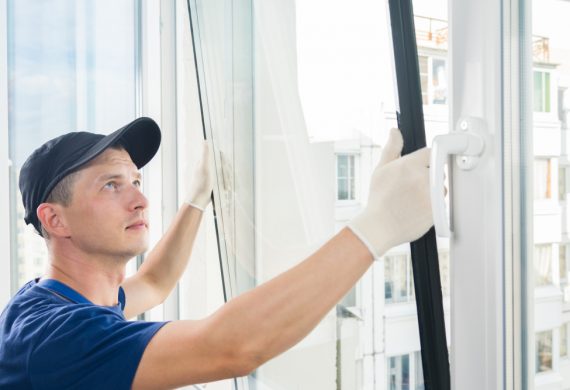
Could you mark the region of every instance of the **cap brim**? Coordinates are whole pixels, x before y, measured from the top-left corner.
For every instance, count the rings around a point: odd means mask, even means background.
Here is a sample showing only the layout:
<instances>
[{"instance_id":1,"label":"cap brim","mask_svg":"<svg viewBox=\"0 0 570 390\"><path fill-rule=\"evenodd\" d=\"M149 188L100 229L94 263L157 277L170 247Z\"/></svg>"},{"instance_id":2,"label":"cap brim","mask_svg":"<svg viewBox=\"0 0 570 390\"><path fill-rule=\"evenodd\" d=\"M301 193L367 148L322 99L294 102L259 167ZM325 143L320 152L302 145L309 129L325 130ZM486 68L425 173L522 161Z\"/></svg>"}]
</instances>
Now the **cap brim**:
<instances>
[{"instance_id":1,"label":"cap brim","mask_svg":"<svg viewBox=\"0 0 570 390\"><path fill-rule=\"evenodd\" d=\"M81 167L100 155L104 151L111 146L119 144L128 152L134 164L140 169L152 159L158 150L161 140L161 133L159 127L153 119L146 117L140 117L121 128L103 138L87 151L84 156L68 169L68 173Z\"/></svg>"}]
</instances>

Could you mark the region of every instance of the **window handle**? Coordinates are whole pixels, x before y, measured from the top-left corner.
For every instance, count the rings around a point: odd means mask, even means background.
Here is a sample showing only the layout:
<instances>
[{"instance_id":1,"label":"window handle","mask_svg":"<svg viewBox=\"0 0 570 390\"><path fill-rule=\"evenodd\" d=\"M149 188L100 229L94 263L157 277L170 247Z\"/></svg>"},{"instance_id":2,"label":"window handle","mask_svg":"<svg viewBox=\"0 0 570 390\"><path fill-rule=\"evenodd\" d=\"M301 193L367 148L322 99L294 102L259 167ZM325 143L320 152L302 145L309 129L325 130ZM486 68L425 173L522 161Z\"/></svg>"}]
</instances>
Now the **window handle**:
<instances>
[{"instance_id":1,"label":"window handle","mask_svg":"<svg viewBox=\"0 0 570 390\"><path fill-rule=\"evenodd\" d=\"M464 170L470 170L476 167L479 160L479 156L484 152L484 141L480 134L483 128L483 122L475 118L463 118L458 123L457 130L448 134L437 136L433 139L430 166L430 183L431 203L435 229L438 236L443 237L450 237L451 233L449 219L447 215L445 202L444 183L444 165L449 163L449 156L456 155L457 166Z\"/></svg>"}]
</instances>

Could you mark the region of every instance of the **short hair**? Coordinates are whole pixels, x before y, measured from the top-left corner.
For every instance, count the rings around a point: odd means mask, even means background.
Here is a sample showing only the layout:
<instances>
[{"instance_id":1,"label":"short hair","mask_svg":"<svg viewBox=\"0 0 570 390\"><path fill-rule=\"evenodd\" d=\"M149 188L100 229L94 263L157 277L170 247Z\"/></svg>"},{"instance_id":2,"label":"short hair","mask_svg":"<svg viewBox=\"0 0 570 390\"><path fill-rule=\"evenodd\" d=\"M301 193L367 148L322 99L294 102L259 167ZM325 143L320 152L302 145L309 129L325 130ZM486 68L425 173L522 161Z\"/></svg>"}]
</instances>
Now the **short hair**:
<instances>
[{"instance_id":1,"label":"short hair","mask_svg":"<svg viewBox=\"0 0 570 390\"><path fill-rule=\"evenodd\" d=\"M72 188L77 178L82 170L90 166L89 162L80 169L69 174L56 184L56 186L52 189L44 203L53 203L68 207L71 203L73 195ZM49 239L49 235L40 220L41 231L40 235L45 239ZM124 147L120 143L109 146L107 149L120 150L124 150Z\"/></svg>"},{"instance_id":2,"label":"short hair","mask_svg":"<svg viewBox=\"0 0 570 390\"><path fill-rule=\"evenodd\" d=\"M76 179L81 171L79 170L71 173L63 178L52 190L49 194L45 202L59 204L65 207L69 206L71 203L73 194L72 187ZM41 236L49 240L49 235L40 221L41 229Z\"/></svg>"}]
</instances>

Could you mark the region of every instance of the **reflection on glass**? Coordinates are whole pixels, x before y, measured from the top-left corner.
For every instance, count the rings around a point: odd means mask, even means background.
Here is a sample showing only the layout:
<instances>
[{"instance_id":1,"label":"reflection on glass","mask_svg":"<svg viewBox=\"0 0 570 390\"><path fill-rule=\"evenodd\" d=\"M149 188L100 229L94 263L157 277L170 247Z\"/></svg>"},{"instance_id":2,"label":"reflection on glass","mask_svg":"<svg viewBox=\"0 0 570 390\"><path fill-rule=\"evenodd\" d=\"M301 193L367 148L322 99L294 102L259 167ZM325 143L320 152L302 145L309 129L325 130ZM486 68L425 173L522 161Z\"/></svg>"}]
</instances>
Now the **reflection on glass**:
<instances>
[{"instance_id":1,"label":"reflection on glass","mask_svg":"<svg viewBox=\"0 0 570 390\"><path fill-rule=\"evenodd\" d=\"M20 167L31 152L47 140L70 131L86 130L103 133L115 130L135 117L135 84L134 1L115 2L110 0L81 2L70 0L46 0L41 2L29 0L9 0L7 4L8 20L8 80L10 157L12 164L10 189L11 199L11 227L13 247L11 254L14 286L17 290L22 284L42 274L47 260L45 244L31 226L26 226L23 220L24 212L17 184Z\"/></svg>"},{"instance_id":2,"label":"reflection on glass","mask_svg":"<svg viewBox=\"0 0 570 390\"><path fill-rule=\"evenodd\" d=\"M568 325L569 324L565 323L560 327L559 333L560 341L559 345L560 351L560 357L562 358L566 358L568 354L568 335L567 331L568 329Z\"/></svg>"},{"instance_id":3,"label":"reflection on glass","mask_svg":"<svg viewBox=\"0 0 570 390\"><path fill-rule=\"evenodd\" d=\"M446 63L445 59L439 58L432 58L432 80L431 84L433 91L432 104L447 104L447 82L446 67Z\"/></svg>"},{"instance_id":4,"label":"reflection on glass","mask_svg":"<svg viewBox=\"0 0 570 390\"><path fill-rule=\"evenodd\" d=\"M536 244L534 252L535 271L536 281L536 286L540 286L549 285L553 283L552 272L552 244Z\"/></svg>"},{"instance_id":5,"label":"reflection on glass","mask_svg":"<svg viewBox=\"0 0 570 390\"><path fill-rule=\"evenodd\" d=\"M386 303L408 302L412 297L412 289L413 283L411 273L411 261L408 255L404 254L405 255L389 255L384 257L385 279L385 295Z\"/></svg>"},{"instance_id":6,"label":"reflection on glass","mask_svg":"<svg viewBox=\"0 0 570 390\"><path fill-rule=\"evenodd\" d=\"M220 188L221 240L227 248L227 279L248 278L249 284L234 283L236 295L289 269L311 253L365 207L370 177L378 161L390 127L396 126L393 77L389 53L391 46L385 16L385 3L367 0L350 5L323 0L303 1L256 2L253 11L219 0L197 0L191 2L198 16L199 41L204 73L202 77L208 125L215 152L227 155L231 183L236 187ZM373 264L370 270L333 311L297 346L260 367L248 380L251 387L274 389L422 389L423 384L411 262L408 245L401 245ZM420 0L413 3L421 10L423 21L417 28L424 102L430 118L426 124L428 145L436 134L447 133L447 1ZM449 244L443 240L439 246L445 312L449 309ZM251 232L248 251L239 251L239 244L245 242L244 233ZM253 15L253 30L244 29L244 15ZM255 42L252 51L241 50L241 42ZM217 166L218 182L225 181L223 166ZM253 121L244 121L244 112L253 112ZM248 90L250 81L253 86L254 100ZM253 57L254 66L248 62L249 52Z\"/></svg>"},{"instance_id":7,"label":"reflection on glass","mask_svg":"<svg viewBox=\"0 0 570 390\"><path fill-rule=\"evenodd\" d=\"M541 158L539 159L535 159L534 166L534 198L537 200L544 199L548 199L552 198L552 194L551 165L551 159L545 159Z\"/></svg>"},{"instance_id":8,"label":"reflection on glass","mask_svg":"<svg viewBox=\"0 0 570 390\"><path fill-rule=\"evenodd\" d=\"M529 365L528 371L537 373L532 387L537 390L544 390L552 388L566 388L570 380L570 366L566 357L568 353L567 306L570 301L570 291L568 287L568 264L569 206L567 202L567 183L570 143L568 121L570 110L568 95L570 84L570 43L567 38L570 3L559 0L532 0L532 42L528 42L529 49L532 48L532 71L525 76L532 89L533 135L534 166L532 180L534 184L533 225L534 242L533 279L538 288L534 290L534 329L542 331L528 330L528 342L535 345L534 364Z\"/></svg>"},{"instance_id":9,"label":"reflection on glass","mask_svg":"<svg viewBox=\"0 0 570 390\"><path fill-rule=\"evenodd\" d=\"M544 331L536 334L536 373L551 371L553 367L552 356L552 331Z\"/></svg>"},{"instance_id":10,"label":"reflection on glass","mask_svg":"<svg viewBox=\"0 0 570 390\"><path fill-rule=\"evenodd\" d=\"M389 357L388 374L388 390L409 390L410 388L409 358L409 355L402 355L404 356Z\"/></svg>"},{"instance_id":11,"label":"reflection on glass","mask_svg":"<svg viewBox=\"0 0 570 390\"><path fill-rule=\"evenodd\" d=\"M424 390L424 382L423 371L421 354L418 350L417 352L414 352L414 359L415 365L414 363L415 369L415 380L414 389L417 390Z\"/></svg>"},{"instance_id":12,"label":"reflection on glass","mask_svg":"<svg viewBox=\"0 0 570 390\"><path fill-rule=\"evenodd\" d=\"M534 71L534 112L551 112L551 97L550 72L542 71Z\"/></svg>"}]
</instances>

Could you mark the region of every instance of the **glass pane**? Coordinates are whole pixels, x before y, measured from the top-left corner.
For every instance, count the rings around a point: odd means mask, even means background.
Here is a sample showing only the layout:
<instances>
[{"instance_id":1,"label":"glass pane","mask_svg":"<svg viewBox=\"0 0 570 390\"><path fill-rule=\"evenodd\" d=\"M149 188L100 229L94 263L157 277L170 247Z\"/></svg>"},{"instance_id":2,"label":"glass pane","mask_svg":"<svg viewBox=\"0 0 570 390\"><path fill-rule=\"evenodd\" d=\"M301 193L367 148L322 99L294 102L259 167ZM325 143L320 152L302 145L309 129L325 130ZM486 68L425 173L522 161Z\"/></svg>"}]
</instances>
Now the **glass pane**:
<instances>
[{"instance_id":1,"label":"glass pane","mask_svg":"<svg viewBox=\"0 0 570 390\"><path fill-rule=\"evenodd\" d=\"M446 60L438 58L434 58L432 62L432 81L431 86L433 90L432 104L447 104L447 81Z\"/></svg>"},{"instance_id":2,"label":"glass pane","mask_svg":"<svg viewBox=\"0 0 570 390\"><path fill-rule=\"evenodd\" d=\"M541 245L535 245L534 258L535 270L536 282L536 286L542 286L552 284L552 244L543 244Z\"/></svg>"},{"instance_id":3,"label":"glass pane","mask_svg":"<svg viewBox=\"0 0 570 390\"><path fill-rule=\"evenodd\" d=\"M533 97L534 101L534 112L540 112L544 111L544 99L543 72L534 72L534 93Z\"/></svg>"},{"instance_id":4,"label":"glass pane","mask_svg":"<svg viewBox=\"0 0 570 390\"><path fill-rule=\"evenodd\" d=\"M348 7L344 3L321 0L305 1L256 2L252 10L244 2L232 3L219 0L195 0L198 22L195 26L203 65L203 97L217 161L218 183L226 172L217 154L225 154L235 187L214 189L221 194L218 205L223 221L220 238L223 249L224 278L232 287L230 298L261 284L297 264L343 227L365 207L370 177L378 161L390 127L396 126L393 76L385 4L374 0L357 2ZM336 310L329 313L310 335L293 348L265 364L248 378L251 387L269 389L386 389L392 386L386 368L394 367L394 386L399 389L420 388L421 370L414 357L420 351L413 283L408 245L402 245L377 261ZM424 0L413 3L427 22L419 50L436 50L442 62L447 58L447 1ZM427 114L427 144L436 136L447 132L447 104L430 104L428 97L437 86L440 102L447 74L439 68L434 77L428 55L424 55L422 89L426 106L436 110ZM234 252L245 239L237 237L244 231L252 231L251 250L246 257ZM247 101L253 103L246 110L254 116L248 125L234 120ZM251 31L238 28L244 14L253 15ZM254 50L246 52L238 50L239 42L254 42ZM448 253L448 241L441 241L439 248L443 254ZM243 143L242 155L236 154L235 142ZM449 309L449 296L446 292L445 307ZM247 57L256 65L247 67ZM253 85L253 93L247 90L250 81ZM250 191L245 197L244 183ZM334 200L356 200L352 202L338 202ZM239 283L240 276L249 283Z\"/></svg>"},{"instance_id":5,"label":"glass pane","mask_svg":"<svg viewBox=\"0 0 570 390\"><path fill-rule=\"evenodd\" d=\"M536 159L534 165L534 196L535 200L547 199L551 198L551 171L550 167L551 165L550 160L542 159Z\"/></svg>"},{"instance_id":6,"label":"glass pane","mask_svg":"<svg viewBox=\"0 0 570 390\"><path fill-rule=\"evenodd\" d=\"M424 390L425 386L424 385L424 380L421 354L420 352L416 352L412 355L414 355L415 367L415 374L414 381L415 379L414 387L412 387L416 390Z\"/></svg>"},{"instance_id":7,"label":"glass pane","mask_svg":"<svg viewBox=\"0 0 570 390\"><path fill-rule=\"evenodd\" d=\"M548 73L544 73L544 84L545 88L544 93L544 99L545 103L544 110L546 112L550 112L551 110L551 103L550 105L551 97L551 92L550 77L550 73L546 72Z\"/></svg>"},{"instance_id":8,"label":"glass pane","mask_svg":"<svg viewBox=\"0 0 570 390\"><path fill-rule=\"evenodd\" d=\"M338 169L337 170L337 174L339 178L346 178L348 175L348 156L344 155L338 155L337 158L337 165Z\"/></svg>"},{"instance_id":9,"label":"glass pane","mask_svg":"<svg viewBox=\"0 0 570 390\"><path fill-rule=\"evenodd\" d=\"M404 356L389 357L388 374L388 389L393 390L409 390L410 388L409 358L409 355L402 355Z\"/></svg>"},{"instance_id":10,"label":"glass pane","mask_svg":"<svg viewBox=\"0 0 570 390\"><path fill-rule=\"evenodd\" d=\"M540 373L552 370L553 366L552 355L552 331L544 331L536 334L536 372Z\"/></svg>"},{"instance_id":11,"label":"glass pane","mask_svg":"<svg viewBox=\"0 0 570 390\"><path fill-rule=\"evenodd\" d=\"M409 300L410 281L409 276L409 255L391 255L389 256L385 256L384 260L385 268L385 280L386 290L390 292L390 297L386 296L386 302L389 303L404 302Z\"/></svg>"},{"instance_id":12,"label":"glass pane","mask_svg":"<svg viewBox=\"0 0 570 390\"><path fill-rule=\"evenodd\" d=\"M559 249L559 273L560 283L561 287L565 286L567 282L568 278L567 271L567 245L565 244L560 244Z\"/></svg>"},{"instance_id":13,"label":"glass pane","mask_svg":"<svg viewBox=\"0 0 570 390\"><path fill-rule=\"evenodd\" d=\"M110 0L82 2L70 0L48 0L39 2L31 0L7 0L8 21L8 78L10 158L12 162L10 193L12 206L11 221L14 246L11 254L14 285L16 289L29 280L43 274L47 261L44 241L35 233L33 227L24 225L23 216L24 212L17 183L21 166L30 153L47 140L71 131L86 130L101 133L110 133L135 118L136 103L135 84L137 72L135 61L135 10L133 1L114 2Z\"/></svg>"},{"instance_id":14,"label":"glass pane","mask_svg":"<svg viewBox=\"0 0 570 390\"><path fill-rule=\"evenodd\" d=\"M534 382L528 386L538 390L550 388L567 388L570 381L570 366L567 359L560 358L567 355L567 305L569 301L567 248L569 229L569 212L566 200L569 141L567 119L570 108L565 98L565 92L570 86L570 43L567 38L570 3L559 0L532 0L532 42L527 43L533 54L532 74L525 75L533 87L533 151L535 162L532 180L534 184L534 203L528 206L534 211L533 219L534 274L530 280L534 279L535 285L533 297L533 328L526 329L528 343L535 346L535 351L529 358L535 361L527 367L529 373L535 373Z\"/></svg>"},{"instance_id":15,"label":"glass pane","mask_svg":"<svg viewBox=\"0 0 570 390\"><path fill-rule=\"evenodd\" d=\"M349 199L349 195L348 190L349 192L348 186L348 182L347 178L338 178L337 182L338 188L337 199L340 200L347 200Z\"/></svg>"},{"instance_id":16,"label":"glass pane","mask_svg":"<svg viewBox=\"0 0 570 390\"><path fill-rule=\"evenodd\" d=\"M566 201L567 194L567 190L566 186L567 178L566 179L567 169L564 167L560 167L559 172L559 178L558 182L559 188L559 199L562 203Z\"/></svg>"},{"instance_id":17,"label":"glass pane","mask_svg":"<svg viewBox=\"0 0 570 390\"><path fill-rule=\"evenodd\" d=\"M560 357L567 357L568 351L568 344L567 329L567 325L565 322L560 328L560 342L559 346L560 350Z\"/></svg>"}]
</instances>

